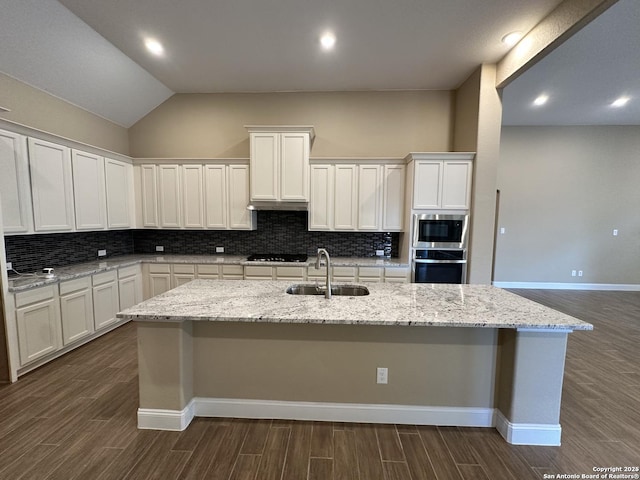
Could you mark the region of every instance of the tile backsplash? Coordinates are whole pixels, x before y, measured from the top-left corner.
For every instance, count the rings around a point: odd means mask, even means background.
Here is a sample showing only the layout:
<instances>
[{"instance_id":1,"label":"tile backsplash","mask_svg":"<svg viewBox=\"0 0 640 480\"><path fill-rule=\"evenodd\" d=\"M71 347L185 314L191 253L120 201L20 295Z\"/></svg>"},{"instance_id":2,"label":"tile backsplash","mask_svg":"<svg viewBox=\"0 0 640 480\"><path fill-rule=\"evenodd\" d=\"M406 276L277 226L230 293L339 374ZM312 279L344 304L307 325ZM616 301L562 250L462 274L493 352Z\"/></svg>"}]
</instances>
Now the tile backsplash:
<instances>
[{"instance_id":1,"label":"tile backsplash","mask_svg":"<svg viewBox=\"0 0 640 480\"><path fill-rule=\"evenodd\" d=\"M5 236L7 260L12 262L14 269L20 272L32 272L47 267L56 267L97 260L97 250L106 248L108 257L133 253L154 254L156 245L163 245L165 254L215 254L215 246L223 246L227 255L249 255L253 253L304 253L313 256L319 247L326 248L332 256L370 257L375 255L375 250L383 250L390 256L398 256L399 233L325 232L307 231L307 212L259 211L257 215L257 230L252 231L206 230L128 230Z\"/></svg>"}]
</instances>

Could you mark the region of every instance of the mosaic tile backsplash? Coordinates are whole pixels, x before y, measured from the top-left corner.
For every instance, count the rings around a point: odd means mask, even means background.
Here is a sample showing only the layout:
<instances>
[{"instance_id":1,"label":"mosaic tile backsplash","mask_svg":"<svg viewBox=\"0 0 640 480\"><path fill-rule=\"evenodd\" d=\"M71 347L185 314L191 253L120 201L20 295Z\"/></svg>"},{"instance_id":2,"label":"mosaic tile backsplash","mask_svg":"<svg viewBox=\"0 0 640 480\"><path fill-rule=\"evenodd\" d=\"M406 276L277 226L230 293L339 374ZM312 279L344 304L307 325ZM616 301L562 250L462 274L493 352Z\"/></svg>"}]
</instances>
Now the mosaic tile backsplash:
<instances>
[{"instance_id":1,"label":"mosaic tile backsplash","mask_svg":"<svg viewBox=\"0 0 640 480\"><path fill-rule=\"evenodd\" d=\"M389 233L311 232L307 230L307 212L258 211L256 231L195 230L134 230L6 236L7 261L11 261L15 270L27 273L46 267L58 267L97 259L97 249L107 249L108 257L134 253L155 253L155 245L163 245L165 254L215 254L215 246L223 246L227 255L249 255L253 253L304 253L313 256L319 247L327 248L332 256L368 257L375 255L375 250L384 250L388 256L398 256L399 233Z\"/></svg>"}]
</instances>

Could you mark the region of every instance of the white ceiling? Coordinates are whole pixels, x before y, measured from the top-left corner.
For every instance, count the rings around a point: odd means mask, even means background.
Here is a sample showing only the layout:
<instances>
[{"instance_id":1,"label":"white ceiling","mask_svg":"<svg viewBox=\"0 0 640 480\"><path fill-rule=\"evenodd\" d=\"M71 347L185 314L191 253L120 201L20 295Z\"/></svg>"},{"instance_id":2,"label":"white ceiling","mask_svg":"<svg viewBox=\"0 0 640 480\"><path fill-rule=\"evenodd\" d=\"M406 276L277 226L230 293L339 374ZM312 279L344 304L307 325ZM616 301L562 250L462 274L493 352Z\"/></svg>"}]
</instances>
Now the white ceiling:
<instances>
[{"instance_id":1,"label":"white ceiling","mask_svg":"<svg viewBox=\"0 0 640 480\"><path fill-rule=\"evenodd\" d=\"M319 2L292 0L140 0L127 2L96 0L11 0L3 3L0 19L0 71L128 128L175 92L227 92L446 89L456 88L479 64L498 61L508 50L499 40L506 33L516 30L526 32L554 8L561 0L493 0L489 2L473 0L348 0L326 0ZM546 59L508 87L504 97L507 121L523 122L519 108L529 120L535 118L520 104L540 88L551 88L539 80L555 79L552 98L563 98L563 92L581 91L585 73L580 73L576 56L590 65L595 52L606 56L612 49L620 56L607 68L610 76L593 78L599 96L620 89L615 85L622 77L612 72L629 58L638 60L638 0L619 0L636 16L624 23L632 27L630 51L621 52L618 44L628 42L626 33L602 43L604 32L595 37L596 47L587 45L563 57L564 45L552 53L560 58L545 68ZM167 54L162 58L152 57L143 46L143 37L152 35L164 44ZM334 30L337 40L334 52L321 52L317 40L324 29ZM603 30L620 32L618 17ZM634 67L632 81L640 77L637 60ZM537 117L536 121L553 123L554 118ZM594 100L594 92L589 89L587 98ZM597 24L600 18L588 26L584 33ZM562 68L573 75L561 76ZM616 12L617 5L604 15ZM564 106L555 115L568 111Z\"/></svg>"},{"instance_id":2,"label":"white ceiling","mask_svg":"<svg viewBox=\"0 0 640 480\"><path fill-rule=\"evenodd\" d=\"M582 124L619 125L640 125L640 0L620 0L617 3L506 87L503 92L503 125L578 125ZM610 104L620 96L626 96L631 99L624 108L612 108ZM531 102L540 94L545 94L550 98L544 106L534 107Z\"/></svg>"}]
</instances>

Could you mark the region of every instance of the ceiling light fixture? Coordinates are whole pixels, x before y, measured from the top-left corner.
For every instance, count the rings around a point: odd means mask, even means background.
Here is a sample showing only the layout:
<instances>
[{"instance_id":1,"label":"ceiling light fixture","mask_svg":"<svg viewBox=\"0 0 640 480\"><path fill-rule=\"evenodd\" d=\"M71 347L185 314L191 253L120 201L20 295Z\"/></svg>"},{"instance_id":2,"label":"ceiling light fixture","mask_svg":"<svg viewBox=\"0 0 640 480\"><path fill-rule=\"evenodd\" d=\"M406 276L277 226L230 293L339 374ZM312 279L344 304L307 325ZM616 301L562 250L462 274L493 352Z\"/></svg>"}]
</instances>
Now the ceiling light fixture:
<instances>
[{"instance_id":1,"label":"ceiling light fixture","mask_svg":"<svg viewBox=\"0 0 640 480\"><path fill-rule=\"evenodd\" d=\"M147 49L153 54L157 56L162 56L164 53L164 48L161 43L154 39L148 38L144 42Z\"/></svg>"},{"instance_id":2,"label":"ceiling light fixture","mask_svg":"<svg viewBox=\"0 0 640 480\"><path fill-rule=\"evenodd\" d=\"M327 51L333 49L335 45L336 39L335 35L331 32L326 32L321 36L320 41L323 50Z\"/></svg>"},{"instance_id":3,"label":"ceiling light fixture","mask_svg":"<svg viewBox=\"0 0 640 480\"><path fill-rule=\"evenodd\" d=\"M523 36L521 32L516 31L514 32L509 33L502 37L501 41L505 44L511 47L515 45L522 37Z\"/></svg>"},{"instance_id":4,"label":"ceiling light fixture","mask_svg":"<svg viewBox=\"0 0 640 480\"><path fill-rule=\"evenodd\" d=\"M629 101L630 99L629 97L623 96L624 97L620 97L613 102L612 101L611 106L617 108L625 106Z\"/></svg>"},{"instance_id":5,"label":"ceiling light fixture","mask_svg":"<svg viewBox=\"0 0 640 480\"><path fill-rule=\"evenodd\" d=\"M541 106L545 104L548 100L549 99L548 95L544 94L540 94L533 102L533 105L537 106Z\"/></svg>"}]
</instances>

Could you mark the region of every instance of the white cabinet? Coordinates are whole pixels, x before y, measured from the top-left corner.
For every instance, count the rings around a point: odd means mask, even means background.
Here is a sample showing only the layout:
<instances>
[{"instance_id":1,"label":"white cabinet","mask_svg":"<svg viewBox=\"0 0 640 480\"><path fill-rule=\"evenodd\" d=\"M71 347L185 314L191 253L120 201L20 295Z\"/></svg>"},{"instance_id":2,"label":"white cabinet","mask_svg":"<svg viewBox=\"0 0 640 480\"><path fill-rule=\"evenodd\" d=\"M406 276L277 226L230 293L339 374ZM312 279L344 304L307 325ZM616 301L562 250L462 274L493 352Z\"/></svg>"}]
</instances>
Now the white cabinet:
<instances>
[{"instance_id":1,"label":"white cabinet","mask_svg":"<svg viewBox=\"0 0 640 480\"><path fill-rule=\"evenodd\" d=\"M309 230L376 231L403 231L405 165L399 164L368 162L356 164L345 163L325 164L312 164L310 177Z\"/></svg>"},{"instance_id":2,"label":"white cabinet","mask_svg":"<svg viewBox=\"0 0 640 480\"><path fill-rule=\"evenodd\" d=\"M197 278L201 279L218 280L220 276L221 265L212 265L209 264L205 265L197 265Z\"/></svg>"},{"instance_id":3,"label":"white cabinet","mask_svg":"<svg viewBox=\"0 0 640 480\"><path fill-rule=\"evenodd\" d=\"M87 152L72 150L73 191L74 195L75 221L77 230L98 230L106 228L105 168L104 158Z\"/></svg>"},{"instance_id":4,"label":"white cabinet","mask_svg":"<svg viewBox=\"0 0 640 480\"><path fill-rule=\"evenodd\" d=\"M33 230L33 219L29 181L29 173L26 137L8 131L0 130L0 196L2 207L3 228L5 234L16 233L27 233Z\"/></svg>"},{"instance_id":5,"label":"white cabinet","mask_svg":"<svg viewBox=\"0 0 640 480\"><path fill-rule=\"evenodd\" d=\"M470 208L472 173L472 162L473 154L459 153L443 154L410 154L414 162L413 197L412 208L417 209L435 209L466 210Z\"/></svg>"},{"instance_id":6,"label":"white cabinet","mask_svg":"<svg viewBox=\"0 0 640 480\"><path fill-rule=\"evenodd\" d=\"M227 190L228 194L228 224L230 229L242 229L251 230L256 228L256 212L247 210L247 206L249 202L249 167L245 165L229 165L227 170L228 174Z\"/></svg>"},{"instance_id":7,"label":"white cabinet","mask_svg":"<svg viewBox=\"0 0 640 480\"><path fill-rule=\"evenodd\" d=\"M248 265L244 267L244 276L246 280L273 280L274 267L270 266L262 265Z\"/></svg>"},{"instance_id":8,"label":"white cabinet","mask_svg":"<svg viewBox=\"0 0 640 480\"><path fill-rule=\"evenodd\" d=\"M156 165L150 164L144 164L140 166L141 197L142 223L142 227L158 227L159 223L158 206L157 169Z\"/></svg>"},{"instance_id":9,"label":"white cabinet","mask_svg":"<svg viewBox=\"0 0 640 480\"><path fill-rule=\"evenodd\" d=\"M158 197L160 220L159 225L163 228L181 228L181 197L180 166L176 164L171 165L158 165Z\"/></svg>"},{"instance_id":10,"label":"white cabinet","mask_svg":"<svg viewBox=\"0 0 640 480\"><path fill-rule=\"evenodd\" d=\"M118 270L118 282L119 304L119 309L124 310L137 304L142 301L142 277L140 264L127 267L123 267Z\"/></svg>"},{"instance_id":11,"label":"white cabinet","mask_svg":"<svg viewBox=\"0 0 640 480\"><path fill-rule=\"evenodd\" d=\"M54 286L47 286L15 294L16 318L20 364L23 366L59 349L61 345L60 310L58 297Z\"/></svg>"},{"instance_id":12,"label":"white cabinet","mask_svg":"<svg viewBox=\"0 0 640 480\"><path fill-rule=\"evenodd\" d=\"M119 310L119 296L117 278L117 272L114 270L93 275L92 279L93 287L93 306L95 331L108 326L117 321L116 315Z\"/></svg>"},{"instance_id":13,"label":"white cabinet","mask_svg":"<svg viewBox=\"0 0 640 480\"><path fill-rule=\"evenodd\" d=\"M41 140L28 138L29 158L35 230L40 231L70 231L74 229L74 213L71 156L69 148Z\"/></svg>"},{"instance_id":14,"label":"white cabinet","mask_svg":"<svg viewBox=\"0 0 640 480\"><path fill-rule=\"evenodd\" d=\"M228 226L228 213L229 205L227 193L227 165L205 165L204 169L206 218L205 227L213 229L226 229Z\"/></svg>"},{"instance_id":15,"label":"white cabinet","mask_svg":"<svg viewBox=\"0 0 640 480\"><path fill-rule=\"evenodd\" d=\"M63 282L59 284L60 296L60 303L62 327L62 340L64 346L68 345L90 335L94 332L94 316L91 277L85 277L77 279Z\"/></svg>"},{"instance_id":16,"label":"white cabinet","mask_svg":"<svg viewBox=\"0 0 640 480\"><path fill-rule=\"evenodd\" d=\"M148 264L148 274L147 278L148 284L145 294L145 298L150 298L163 293L171 289L171 264Z\"/></svg>"},{"instance_id":17,"label":"white cabinet","mask_svg":"<svg viewBox=\"0 0 640 480\"><path fill-rule=\"evenodd\" d=\"M130 228L132 224L131 220L133 208L132 194L133 190L133 168L131 164L107 158L105 158L105 174L106 188L107 210L107 224L109 228Z\"/></svg>"},{"instance_id":18,"label":"white cabinet","mask_svg":"<svg viewBox=\"0 0 640 480\"><path fill-rule=\"evenodd\" d=\"M196 278L195 265L189 264L174 264L172 268L171 286L174 288L180 286L189 282Z\"/></svg>"},{"instance_id":19,"label":"white cabinet","mask_svg":"<svg viewBox=\"0 0 640 480\"><path fill-rule=\"evenodd\" d=\"M358 201L357 190L357 166L350 164L336 164L335 169L334 190L333 194L334 198L334 224L333 226L335 230L357 230Z\"/></svg>"},{"instance_id":20,"label":"white cabinet","mask_svg":"<svg viewBox=\"0 0 640 480\"><path fill-rule=\"evenodd\" d=\"M305 202L309 200L309 156L311 141L313 137L313 127L272 127L247 126L250 136L250 177L251 193L250 197L252 201L300 201Z\"/></svg>"},{"instance_id":21,"label":"white cabinet","mask_svg":"<svg viewBox=\"0 0 640 480\"><path fill-rule=\"evenodd\" d=\"M182 188L182 212L183 226L186 228L204 228L204 217L205 203L203 175L203 166L190 164L181 166Z\"/></svg>"}]
</instances>

